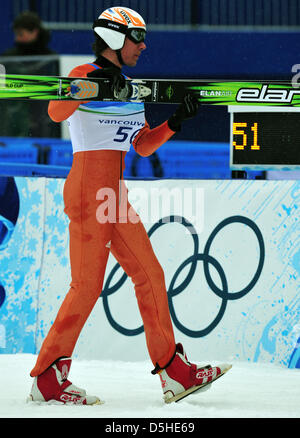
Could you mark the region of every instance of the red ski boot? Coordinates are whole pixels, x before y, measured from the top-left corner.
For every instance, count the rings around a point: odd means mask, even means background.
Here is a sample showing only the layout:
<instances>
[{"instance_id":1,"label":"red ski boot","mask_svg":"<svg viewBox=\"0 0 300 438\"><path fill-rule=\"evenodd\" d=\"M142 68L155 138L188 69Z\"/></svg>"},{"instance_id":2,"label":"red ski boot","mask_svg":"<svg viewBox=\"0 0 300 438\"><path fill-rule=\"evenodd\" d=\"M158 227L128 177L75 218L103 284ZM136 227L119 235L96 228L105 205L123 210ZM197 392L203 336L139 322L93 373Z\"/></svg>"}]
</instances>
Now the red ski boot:
<instances>
[{"instance_id":1,"label":"red ski boot","mask_svg":"<svg viewBox=\"0 0 300 438\"><path fill-rule=\"evenodd\" d=\"M42 374L34 378L34 380L30 394L27 401L40 402L57 402L65 404L87 405L102 404L98 397L86 395L86 391L77 387L67 380L71 365L71 358L64 358L57 361Z\"/></svg>"},{"instance_id":2,"label":"red ski boot","mask_svg":"<svg viewBox=\"0 0 300 438\"><path fill-rule=\"evenodd\" d=\"M170 364L164 369L159 372L162 387L164 396L164 401L167 403L176 402L193 393L202 389L208 389L208 385L209 385L228 371L233 366L229 364L223 364L213 367L209 365L202 367L192 364L188 361L182 346L181 344L176 344L176 352L174 357Z\"/></svg>"}]
</instances>

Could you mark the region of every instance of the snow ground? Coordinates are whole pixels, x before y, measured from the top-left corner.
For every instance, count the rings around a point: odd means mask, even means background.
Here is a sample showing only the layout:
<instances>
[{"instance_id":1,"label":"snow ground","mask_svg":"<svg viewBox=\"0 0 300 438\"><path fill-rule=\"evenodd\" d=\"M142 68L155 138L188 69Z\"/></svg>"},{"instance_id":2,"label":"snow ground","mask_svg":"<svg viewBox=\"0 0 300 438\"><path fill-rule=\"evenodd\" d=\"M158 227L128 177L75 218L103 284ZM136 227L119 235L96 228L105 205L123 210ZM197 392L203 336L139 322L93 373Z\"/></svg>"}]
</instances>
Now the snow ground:
<instances>
[{"instance_id":1,"label":"snow ground","mask_svg":"<svg viewBox=\"0 0 300 438\"><path fill-rule=\"evenodd\" d=\"M86 389L88 394L97 395L106 402L102 405L90 406L38 405L26 402L32 383L29 373L35 363L36 356L28 354L17 354L15 355L0 355L0 418L160 418L300 418L300 370L268 364L233 362L233 367L228 373L213 384L210 390L189 396L180 402L167 405L163 402L159 378L150 373L152 364L148 362L130 362L73 360L69 378L75 384Z\"/></svg>"}]
</instances>

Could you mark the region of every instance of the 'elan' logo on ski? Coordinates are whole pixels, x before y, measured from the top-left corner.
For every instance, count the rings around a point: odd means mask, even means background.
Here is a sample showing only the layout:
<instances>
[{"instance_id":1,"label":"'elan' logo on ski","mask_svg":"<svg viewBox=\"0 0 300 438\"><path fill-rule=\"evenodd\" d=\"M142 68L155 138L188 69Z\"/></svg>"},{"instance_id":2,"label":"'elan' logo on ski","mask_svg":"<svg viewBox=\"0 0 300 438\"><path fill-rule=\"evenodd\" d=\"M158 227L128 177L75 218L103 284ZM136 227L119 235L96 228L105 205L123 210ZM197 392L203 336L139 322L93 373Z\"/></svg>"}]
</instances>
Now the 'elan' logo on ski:
<instances>
[{"instance_id":1,"label":"'elan' logo on ski","mask_svg":"<svg viewBox=\"0 0 300 438\"><path fill-rule=\"evenodd\" d=\"M300 95L300 91L294 90L276 89L272 89L268 88L268 85L263 85L261 89L257 88L241 88L238 92L236 98L236 102L256 102L261 103L265 102L280 103L291 103L295 95Z\"/></svg>"},{"instance_id":2,"label":"'elan' logo on ski","mask_svg":"<svg viewBox=\"0 0 300 438\"><path fill-rule=\"evenodd\" d=\"M219 97L232 96L232 91L228 90L200 90L200 96L203 97Z\"/></svg>"}]
</instances>

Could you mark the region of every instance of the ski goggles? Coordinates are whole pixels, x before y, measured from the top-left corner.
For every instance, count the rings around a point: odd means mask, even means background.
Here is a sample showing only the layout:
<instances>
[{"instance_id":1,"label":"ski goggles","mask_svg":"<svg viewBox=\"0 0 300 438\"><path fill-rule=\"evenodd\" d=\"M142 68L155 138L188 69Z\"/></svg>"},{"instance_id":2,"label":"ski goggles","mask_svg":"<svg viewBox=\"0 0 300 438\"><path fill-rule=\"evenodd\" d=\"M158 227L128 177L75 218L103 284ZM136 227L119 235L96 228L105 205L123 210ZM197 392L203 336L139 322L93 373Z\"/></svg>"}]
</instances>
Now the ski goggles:
<instances>
[{"instance_id":1,"label":"ski goggles","mask_svg":"<svg viewBox=\"0 0 300 438\"><path fill-rule=\"evenodd\" d=\"M127 33L126 31L126 36L133 42L137 44L138 44L145 41L146 36L146 32L144 29L140 29L134 28L132 29L128 29Z\"/></svg>"}]
</instances>

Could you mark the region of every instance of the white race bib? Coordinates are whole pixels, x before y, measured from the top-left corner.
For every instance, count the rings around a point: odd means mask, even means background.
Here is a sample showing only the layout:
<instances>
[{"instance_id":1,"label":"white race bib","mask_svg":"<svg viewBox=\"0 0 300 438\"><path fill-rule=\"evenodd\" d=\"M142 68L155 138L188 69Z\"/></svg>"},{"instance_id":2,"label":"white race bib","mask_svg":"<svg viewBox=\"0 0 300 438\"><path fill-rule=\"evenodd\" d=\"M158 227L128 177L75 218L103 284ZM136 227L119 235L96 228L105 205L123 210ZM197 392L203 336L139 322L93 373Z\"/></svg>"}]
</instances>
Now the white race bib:
<instances>
[{"instance_id":1,"label":"white race bib","mask_svg":"<svg viewBox=\"0 0 300 438\"><path fill-rule=\"evenodd\" d=\"M68 118L68 122L73 149L73 153L81 151L109 149L113 150L128 151L135 137L145 124L145 112L143 103L120 102L100 102L92 101L88 103L80 105L76 111Z\"/></svg>"}]
</instances>

